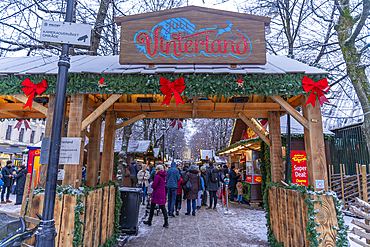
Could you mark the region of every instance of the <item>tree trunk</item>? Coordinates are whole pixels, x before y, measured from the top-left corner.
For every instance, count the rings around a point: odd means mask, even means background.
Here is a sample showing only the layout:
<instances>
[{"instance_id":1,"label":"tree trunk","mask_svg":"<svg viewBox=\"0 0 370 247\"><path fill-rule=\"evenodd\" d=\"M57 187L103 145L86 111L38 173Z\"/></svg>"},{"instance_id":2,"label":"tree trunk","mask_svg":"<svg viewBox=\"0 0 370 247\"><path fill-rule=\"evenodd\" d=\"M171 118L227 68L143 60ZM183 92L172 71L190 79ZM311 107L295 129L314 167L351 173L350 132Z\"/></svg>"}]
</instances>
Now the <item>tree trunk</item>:
<instances>
[{"instance_id":1,"label":"tree trunk","mask_svg":"<svg viewBox=\"0 0 370 247\"><path fill-rule=\"evenodd\" d=\"M352 16L348 14L349 15L341 15L339 19L338 24L336 28L338 35L339 45L340 45L344 60L345 60L347 69L347 73L352 82L358 97L361 104L364 115L364 122L362 126L362 129L369 152L370 154L370 114L368 114L370 111L370 92L369 81L366 75L365 71L365 67L361 65L361 55L357 50L355 43L346 43L346 40L351 36L354 26L355 22ZM345 13L349 13L349 7L343 7Z\"/></svg>"},{"instance_id":2,"label":"tree trunk","mask_svg":"<svg viewBox=\"0 0 370 247\"><path fill-rule=\"evenodd\" d=\"M100 43L101 35L106 17L107 17L107 13L111 0L101 0L99 9L94 27L93 31L92 40L91 50L93 54L93 55L97 55L97 51Z\"/></svg>"}]
</instances>

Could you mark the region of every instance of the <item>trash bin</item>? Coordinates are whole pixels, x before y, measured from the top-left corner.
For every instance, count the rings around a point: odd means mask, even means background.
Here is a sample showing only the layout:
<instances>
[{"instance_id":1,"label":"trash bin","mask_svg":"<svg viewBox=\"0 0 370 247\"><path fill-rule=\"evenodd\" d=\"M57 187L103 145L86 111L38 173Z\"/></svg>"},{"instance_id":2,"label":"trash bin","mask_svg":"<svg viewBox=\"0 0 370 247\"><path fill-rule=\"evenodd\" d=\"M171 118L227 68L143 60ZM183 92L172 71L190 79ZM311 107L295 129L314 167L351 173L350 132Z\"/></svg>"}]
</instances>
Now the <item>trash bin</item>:
<instances>
[{"instance_id":1,"label":"trash bin","mask_svg":"<svg viewBox=\"0 0 370 247\"><path fill-rule=\"evenodd\" d=\"M138 221L140 205L142 193L142 188L137 188L121 187L119 189L122 202L121 214L120 219L120 228L123 233L133 234L137 235L138 231Z\"/></svg>"}]
</instances>

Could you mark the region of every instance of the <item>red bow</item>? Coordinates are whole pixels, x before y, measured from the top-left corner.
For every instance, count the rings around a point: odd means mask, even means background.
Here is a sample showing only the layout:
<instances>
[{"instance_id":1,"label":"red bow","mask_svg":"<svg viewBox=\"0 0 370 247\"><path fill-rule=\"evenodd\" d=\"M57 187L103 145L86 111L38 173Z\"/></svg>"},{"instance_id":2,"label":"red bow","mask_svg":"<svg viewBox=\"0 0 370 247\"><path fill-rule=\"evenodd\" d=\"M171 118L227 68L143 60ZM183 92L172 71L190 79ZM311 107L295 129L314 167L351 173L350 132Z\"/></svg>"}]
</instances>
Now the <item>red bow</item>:
<instances>
[{"instance_id":1,"label":"red bow","mask_svg":"<svg viewBox=\"0 0 370 247\"><path fill-rule=\"evenodd\" d=\"M29 96L24 108L28 106L31 109L32 104L35 94L41 95L44 91L46 91L47 86L47 82L46 79L43 79L42 82L38 83L39 84L35 84L29 79L27 78L20 84L26 87L22 88L23 92L28 96Z\"/></svg>"},{"instance_id":2,"label":"red bow","mask_svg":"<svg viewBox=\"0 0 370 247\"><path fill-rule=\"evenodd\" d=\"M174 119L170 126L173 128L174 128L177 122L178 128L178 129L183 128L182 124L180 119L176 119L178 120Z\"/></svg>"},{"instance_id":3,"label":"red bow","mask_svg":"<svg viewBox=\"0 0 370 247\"><path fill-rule=\"evenodd\" d=\"M328 102L329 103L328 99L325 97L324 93L326 93L329 91L330 87L326 78L322 79L317 82L315 82L311 79L305 76L304 77L302 81L303 87L303 88L307 94L311 91L311 93L305 105L307 105L311 103L313 107L315 107L316 97L316 93L319 100L321 107L322 107L324 102Z\"/></svg>"},{"instance_id":4,"label":"red bow","mask_svg":"<svg viewBox=\"0 0 370 247\"><path fill-rule=\"evenodd\" d=\"M18 131L19 131L23 121L24 124L27 132L28 129L31 129L28 123L28 120L17 119L18 121L18 122L14 127L14 129L18 129Z\"/></svg>"},{"instance_id":5,"label":"red bow","mask_svg":"<svg viewBox=\"0 0 370 247\"><path fill-rule=\"evenodd\" d=\"M185 104L182 99L180 94L183 92L186 87L184 81L183 77L181 77L172 82L163 77L162 76L159 83L163 86L160 89L164 96L165 94L165 98L161 105L165 104L169 106L171 100L172 94L173 92L176 102L177 106L177 108L179 103Z\"/></svg>"}]
</instances>

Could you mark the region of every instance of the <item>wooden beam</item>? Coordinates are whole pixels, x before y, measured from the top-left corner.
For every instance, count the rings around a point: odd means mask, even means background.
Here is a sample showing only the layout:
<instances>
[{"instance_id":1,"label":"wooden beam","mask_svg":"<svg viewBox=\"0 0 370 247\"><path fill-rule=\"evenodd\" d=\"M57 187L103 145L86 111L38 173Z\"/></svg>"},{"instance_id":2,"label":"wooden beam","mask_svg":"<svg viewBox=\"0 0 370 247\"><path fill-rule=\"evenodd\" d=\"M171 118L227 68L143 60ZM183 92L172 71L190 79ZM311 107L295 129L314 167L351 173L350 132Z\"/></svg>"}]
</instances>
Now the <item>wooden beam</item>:
<instances>
[{"instance_id":1,"label":"wooden beam","mask_svg":"<svg viewBox=\"0 0 370 247\"><path fill-rule=\"evenodd\" d=\"M192 113L192 118L197 118L197 114L198 102L198 98L199 97L195 96L193 98L193 104L192 102L193 106Z\"/></svg>"},{"instance_id":2,"label":"wooden beam","mask_svg":"<svg viewBox=\"0 0 370 247\"><path fill-rule=\"evenodd\" d=\"M51 94L49 98L48 109L46 117L46 121L44 137L51 137L52 129L53 117L55 105L55 94ZM44 188L46 187L46 183L47 171L48 164L40 164L40 176L39 183L40 187ZM64 131L63 133L62 131L62 137L63 135Z\"/></svg>"},{"instance_id":3,"label":"wooden beam","mask_svg":"<svg viewBox=\"0 0 370 247\"><path fill-rule=\"evenodd\" d=\"M83 121L81 127L81 131L82 131L95 120L110 107L113 103L117 101L121 96L120 94L113 94L94 111L86 118Z\"/></svg>"},{"instance_id":4,"label":"wooden beam","mask_svg":"<svg viewBox=\"0 0 370 247\"><path fill-rule=\"evenodd\" d=\"M114 151L115 134L116 132L114 126L115 128L116 122L116 116L115 112L110 111L112 112L107 112L107 116L105 121L104 140L103 145L103 149L101 165L100 180L100 184L108 183L112 179L113 173Z\"/></svg>"},{"instance_id":5,"label":"wooden beam","mask_svg":"<svg viewBox=\"0 0 370 247\"><path fill-rule=\"evenodd\" d=\"M145 114L141 114L139 115L134 117L130 119L114 126L115 130L117 130L126 126L135 122L144 118L146 118L146 115Z\"/></svg>"},{"instance_id":6,"label":"wooden beam","mask_svg":"<svg viewBox=\"0 0 370 247\"><path fill-rule=\"evenodd\" d=\"M7 111L0 110L0 113L2 113L12 117L13 118L23 118L23 114L22 113L18 113Z\"/></svg>"},{"instance_id":7,"label":"wooden beam","mask_svg":"<svg viewBox=\"0 0 370 247\"><path fill-rule=\"evenodd\" d=\"M302 109L303 115L308 121L309 126L309 130L305 128L304 130L305 146L306 155L307 163L307 169L309 181L309 185L314 185L315 191L328 189L328 180L325 149L323 129L322 122L321 112L321 108L320 104L318 100L316 100L316 106L314 107L310 104L306 106L305 103L309 97L307 96L302 97ZM321 182L319 181L324 181L324 188L316 188L316 182Z\"/></svg>"},{"instance_id":8,"label":"wooden beam","mask_svg":"<svg viewBox=\"0 0 370 247\"><path fill-rule=\"evenodd\" d=\"M82 174L82 166L84 154L85 130L81 130L82 120L86 117L87 113L87 102L88 94L78 94L76 95L71 95L70 114L69 118L68 127L67 137L81 137L81 141L80 156L79 165L64 165L65 172L65 176L63 182L62 180L62 185L65 186L71 184L76 188L80 186L81 182Z\"/></svg>"},{"instance_id":9,"label":"wooden beam","mask_svg":"<svg viewBox=\"0 0 370 247\"><path fill-rule=\"evenodd\" d=\"M42 113L46 116L47 114L47 108L40 104L33 101L32 104L32 109L34 109ZM28 98L22 95L15 95L11 96L18 100L24 103L26 103L28 99Z\"/></svg>"},{"instance_id":10,"label":"wooden beam","mask_svg":"<svg viewBox=\"0 0 370 247\"><path fill-rule=\"evenodd\" d=\"M279 96L278 95L276 96L271 96L272 99L277 103L294 118L305 128L308 130L309 130L309 125L307 119L304 117L292 107L292 106Z\"/></svg>"},{"instance_id":11,"label":"wooden beam","mask_svg":"<svg viewBox=\"0 0 370 247\"><path fill-rule=\"evenodd\" d=\"M147 118L192 118L192 111L176 111L178 112L172 111L163 111L161 112L144 112ZM197 118L238 118L238 112L230 111L197 111ZM242 112L246 117L250 118L254 117L255 118L268 118L268 111L244 111ZM117 112L117 118L132 118L138 115L141 112Z\"/></svg>"},{"instance_id":12,"label":"wooden beam","mask_svg":"<svg viewBox=\"0 0 370 247\"><path fill-rule=\"evenodd\" d=\"M263 140L269 147L271 146L271 142L270 141L265 135L265 134L256 127L249 118L247 118L244 114L240 112L238 115L243 121L246 125L247 125Z\"/></svg>"},{"instance_id":13,"label":"wooden beam","mask_svg":"<svg viewBox=\"0 0 370 247\"><path fill-rule=\"evenodd\" d=\"M194 103L189 103L181 104L177 107L175 103L171 103L168 107L161 105L161 103L125 103L117 102L112 105L108 110L113 110L117 112L122 111L147 111L145 112L154 111L191 111L195 109L198 111L254 111L258 110L273 111L278 111L282 109L277 103L273 102L249 103L214 103L209 100L198 100L196 103L195 96L193 100L197 105L194 109Z\"/></svg>"},{"instance_id":14,"label":"wooden beam","mask_svg":"<svg viewBox=\"0 0 370 247\"><path fill-rule=\"evenodd\" d=\"M277 112L273 111L269 113L268 124L269 122L269 137L271 144L270 149L271 171L271 181L275 182L280 183L281 180L284 180L284 168L282 156L282 146L281 135L280 116L280 112Z\"/></svg>"},{"instance_id":15,"label":"wooden beam","mask_svg":"<svg viewBox=\"0 0 370 247\"><path fill-rule=\"evenodd\" d=\"M98 177L100 161L100 151L101 135L102 117L98 117L96 120L91 123L90 128L89 142L88 146L87 157L86 180L86 185L90 187L94 187L97 185L98 181Z\"/></svg>"}]
</instances>

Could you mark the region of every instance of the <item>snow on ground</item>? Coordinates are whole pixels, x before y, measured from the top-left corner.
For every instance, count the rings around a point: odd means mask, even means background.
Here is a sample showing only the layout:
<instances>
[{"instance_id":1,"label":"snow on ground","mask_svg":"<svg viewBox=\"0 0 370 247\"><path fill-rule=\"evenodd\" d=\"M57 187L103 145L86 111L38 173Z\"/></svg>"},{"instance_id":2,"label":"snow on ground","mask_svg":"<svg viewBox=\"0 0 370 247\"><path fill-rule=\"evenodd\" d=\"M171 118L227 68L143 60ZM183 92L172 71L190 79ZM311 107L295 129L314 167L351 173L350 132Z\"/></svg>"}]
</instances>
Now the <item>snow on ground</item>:
<instances>
[{"instance_id":1,"label":"snow on ground","mask_svg":"<svg viewBox=\"0 0 370 247\"><path fill-rule=\"evenodd\" d=\"M352 237L361 241L365 243L365 240L363 239L361 239L356 235L353 234L349 231L353 229L353 227L360 228L351 223L352 220L355 219L364 223L364 219L359 219L352 217L348 216L344 216L345 224L349 226L348 237L350 244L351 247L362 247L362 246L352 241L349 237Z\"/></svg>"}]
</instances>

